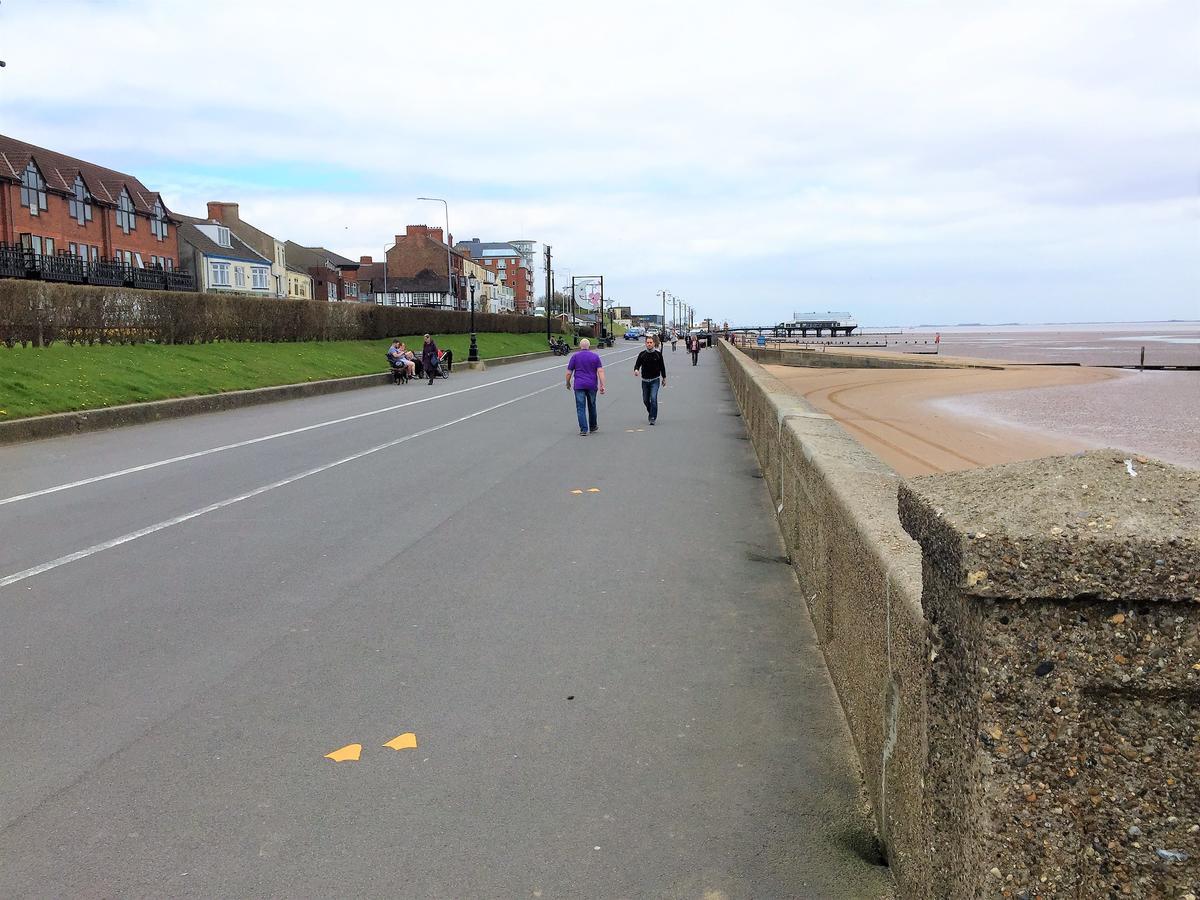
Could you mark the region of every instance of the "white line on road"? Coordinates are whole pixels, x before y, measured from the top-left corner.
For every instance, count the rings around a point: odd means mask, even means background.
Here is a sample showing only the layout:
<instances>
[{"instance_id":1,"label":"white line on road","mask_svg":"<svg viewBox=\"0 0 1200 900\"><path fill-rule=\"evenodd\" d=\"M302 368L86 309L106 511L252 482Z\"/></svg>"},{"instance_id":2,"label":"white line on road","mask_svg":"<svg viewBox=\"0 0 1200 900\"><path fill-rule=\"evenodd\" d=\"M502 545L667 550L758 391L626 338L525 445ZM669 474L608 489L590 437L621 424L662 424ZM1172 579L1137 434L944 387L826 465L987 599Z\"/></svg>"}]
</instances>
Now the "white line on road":
<instances>
[{"instance_id":1,"label":"white line on road","mask_svg":"<svg viewBox=\"0 0 1200 900\"><path fill-rule=\"evenodd\" d=\"M0 499L0 506L89 485L96 483L239 448L398 410L403 408L459 395L512 381L521 378L552 371L561 370L561 366L553 366L519 374L478 385L386 407L232 443L156 461Z\"/></svg>"},{"instance_id":2,"label":"white line on road","mask_svg":"<svg viewBox=\"0 0 1200 900\"><path fill-rule=\"evenodd\" d=\"M553 389L561 389L562 385L554 384L455 419L367 449L262 486L249 491L160 522L13 574L0 579L1 588L169 528L345 464L502 408Z\"/></svg>"}]
</instances>

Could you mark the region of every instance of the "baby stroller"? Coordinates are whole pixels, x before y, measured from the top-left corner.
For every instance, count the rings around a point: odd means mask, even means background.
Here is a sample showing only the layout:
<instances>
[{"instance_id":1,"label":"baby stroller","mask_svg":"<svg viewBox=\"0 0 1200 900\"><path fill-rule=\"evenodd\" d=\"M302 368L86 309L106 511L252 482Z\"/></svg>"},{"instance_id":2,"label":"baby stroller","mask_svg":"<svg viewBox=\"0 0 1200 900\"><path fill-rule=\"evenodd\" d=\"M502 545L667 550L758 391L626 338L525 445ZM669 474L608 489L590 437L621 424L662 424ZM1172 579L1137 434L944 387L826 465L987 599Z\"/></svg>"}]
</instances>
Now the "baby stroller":
<instances>
[{"instance_id":1,"label":"baby stroller","mask_svg":"<svg viewBox=\"0 0 1200 900\"><path fill-rule=\"evenodd\" d=\"M433 371L432 376L440 378L449 378L452 361L452 356L451 351L443 351L439 350L433 366ZM425 373L423 377L429 377L429 373Z\"/></svg>"}]
</instances>

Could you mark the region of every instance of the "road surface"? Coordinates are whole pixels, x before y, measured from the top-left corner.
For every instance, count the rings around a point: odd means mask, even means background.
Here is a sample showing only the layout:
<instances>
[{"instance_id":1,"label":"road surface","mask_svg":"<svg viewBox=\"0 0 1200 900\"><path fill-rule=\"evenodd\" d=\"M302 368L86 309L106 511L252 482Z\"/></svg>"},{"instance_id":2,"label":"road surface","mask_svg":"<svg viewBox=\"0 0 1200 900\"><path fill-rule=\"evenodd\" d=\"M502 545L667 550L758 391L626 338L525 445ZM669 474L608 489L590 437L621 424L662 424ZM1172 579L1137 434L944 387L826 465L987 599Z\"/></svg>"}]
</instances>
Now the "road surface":
<instances>
[{"instance_id":1,"label":"road surface","mask_svg":"<svg viewBox=\"0 0 1200 900\"><path fill-rule=\"evenodd\" d=\"M888 891L887 871L871 863L848 736L781 547L755 459L712 350L693 368L673 353L658 426L647 427L631 365L636 347L605 351L610 390L600 403L600 432L579 438L560 360L547 359L405 386L389 386L0 449L0 897L876 897Z\"/></svg>"}]
</instances>

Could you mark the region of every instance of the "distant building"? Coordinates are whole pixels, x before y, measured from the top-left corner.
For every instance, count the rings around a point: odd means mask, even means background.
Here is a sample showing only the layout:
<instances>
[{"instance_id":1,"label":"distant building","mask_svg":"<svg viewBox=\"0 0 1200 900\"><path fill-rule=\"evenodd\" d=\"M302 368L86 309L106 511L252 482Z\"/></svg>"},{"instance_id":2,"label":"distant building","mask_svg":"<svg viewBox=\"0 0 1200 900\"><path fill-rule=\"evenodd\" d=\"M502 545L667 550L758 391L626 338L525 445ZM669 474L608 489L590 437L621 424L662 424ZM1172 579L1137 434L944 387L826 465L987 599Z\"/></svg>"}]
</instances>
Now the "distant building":
<instances>
[{"instance_id":1,"label":"distant building","mask_svg":"<svg viewBox=\"0 0 1200 900\"><path fill-rule=\"evenodd\" d=\"M423 225L407 225L403 235L396 235L394 245L386 251L387 277L416 277L426 271L439 275L447 282L447 292L453 294L453 308L466 309L469 301L464 277L469 255L450 249L445 241L442 228Z\"/></svg>"},{"instance_id":2,"label":"distant building","mask_svg":"<svg viewBox=\"0 0 1200 900\"><path fill-rule=\"evenodd\" d=\"M271 270L270 277L272 294L279 298L289 297L288 270L285 242L266 233L244 221L240 217L239 204L230 202L208 201L207 208L209 221L225 224L242 242L254 249L257 253L271 261Z\"/></svg>"},{"instance_id":3,"label":"distant building","mask_svg":"<svg viewBox=\"0 0 1200 900\"><path fill-rule=\"evenodd\" d=\"M499 280L513 289L516 312L524 314L531 312L534 301L534 287L532 263L532 252L533 242L525 241L519 243L528 246L529 256L512 243L500 242L482 242L479 238L457 243L456 249L496 273Z\"/></svg>"},{"instance_id":4,"label":"distant building","mask_svg":"<svg viewBox=\"0 0 1200 900\"><path fill-rule=\"evenodd\" d=\"M265 296L274 296L270 278L271 262L237 237L228 226L199 218L179 216L182 221L178 228L178 253L185 266L197 273L197 286L200 291L238 293Z\"/></svg>"},{"instance_id":5,"label":"distant building","mask_svg":"<svg viewBox=\"0 0 1200 900\"><path fill-rule=\"evenodd\" d=\"M357 277L359 296L366 302L372 302L378 305L453 309L456 305L454 298L449 291L445 276L428 268L413 276L389 275L385 263L375 262L371 256L361 256ZM443 270L445 260L443 255Z\"/></svg>"},{"instance_id":6,"label":"distant building","mask_svg":"<svg viewBox=\"0 0 1200 900\"><path fill-rule=\"evenodd\" d=\"M310 275L312 279L313 298L333 302L359 300L357 276L359 264L322 247L306 247L288 240L285 244L286 259L294 266Z\"/></svg>"}]
</instances>

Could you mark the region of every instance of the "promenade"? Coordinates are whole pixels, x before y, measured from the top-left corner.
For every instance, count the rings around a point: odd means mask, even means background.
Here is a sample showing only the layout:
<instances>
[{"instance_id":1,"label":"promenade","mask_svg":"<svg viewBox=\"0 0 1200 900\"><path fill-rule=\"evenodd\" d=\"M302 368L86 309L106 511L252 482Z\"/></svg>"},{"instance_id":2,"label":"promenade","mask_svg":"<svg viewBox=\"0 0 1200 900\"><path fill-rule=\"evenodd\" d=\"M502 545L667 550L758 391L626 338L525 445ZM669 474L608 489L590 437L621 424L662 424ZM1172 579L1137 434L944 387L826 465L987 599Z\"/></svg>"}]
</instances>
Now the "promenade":
<instances>
[{"instance_id":1,"label":"promenade","mask_svg":"<svg viewBox=\"0 0 1200 900\"><path fill-rule=\"evenodd\" d=\"M497 897L864 898L890 896L888 871L875 864L852 745L775 523L774 512L715 350L703 351L699 367L670 352L658 426L647 427L632 366L638 345L604 351L610 392L600 399L600 432L579 438L561 360L545 359L401 387L388 386L0 449L0 895L7 897Z\"/></svg>"}]
</instances>

